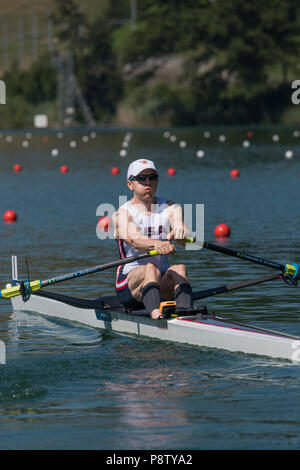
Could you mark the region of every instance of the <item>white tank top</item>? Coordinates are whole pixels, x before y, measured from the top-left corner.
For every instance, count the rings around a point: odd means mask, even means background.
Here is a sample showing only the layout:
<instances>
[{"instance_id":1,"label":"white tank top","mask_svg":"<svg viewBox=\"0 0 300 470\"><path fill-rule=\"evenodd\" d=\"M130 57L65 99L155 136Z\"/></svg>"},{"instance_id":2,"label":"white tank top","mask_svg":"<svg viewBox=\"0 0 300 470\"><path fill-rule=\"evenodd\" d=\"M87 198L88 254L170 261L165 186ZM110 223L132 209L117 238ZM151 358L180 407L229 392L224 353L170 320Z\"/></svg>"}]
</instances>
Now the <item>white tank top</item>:
<instances>
[{"instance_id":1,"label":"white tank top","mask_svg":"<svg viewBox=\"0 0 300 470\"><path fill-rule=\"evenodd\" d=\"M169 207L165 199L157 197L156 198L157 203L152 206L152 211L151 215L146 215L138 211L137 206L128 201L120 207L127 210L132 217L133 221L138 227L142 235L155 239L165 240L170 230L169 215L167 209ZM127 274L134 268L138 266L147 264L150 261L159 268L162 273L166 272L169 266L167 255L158 255L156 256L142 259L124 265L122 271L123 274ZM125 240L117 239L118 247L121 259L141 254L141 252L134 249L132 245L128 244Z\"/></svg>"}]
</instances>

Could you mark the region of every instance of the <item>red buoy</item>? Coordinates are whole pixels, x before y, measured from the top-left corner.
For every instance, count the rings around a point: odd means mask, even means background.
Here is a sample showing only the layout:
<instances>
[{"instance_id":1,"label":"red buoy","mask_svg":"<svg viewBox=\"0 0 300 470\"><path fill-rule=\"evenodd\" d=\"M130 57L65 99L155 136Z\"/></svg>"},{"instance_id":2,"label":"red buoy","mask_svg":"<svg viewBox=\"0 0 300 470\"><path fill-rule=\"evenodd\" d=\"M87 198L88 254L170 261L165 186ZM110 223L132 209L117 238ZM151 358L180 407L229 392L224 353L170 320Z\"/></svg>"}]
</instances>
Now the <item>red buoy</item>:
<instances>
[{"instance_id":1,"label":"red buoy","mask_svg":"<svg viewBox=\"0 0 300 470\"><path fill-rule=\"evenodd\" d=\"M22 171L22 165L20 164L15 164L13 168L15 172L19 172Z\"/></svg>"},{"instance_id":2,"label":"red buoy","mask_svg":"<svg viewBox=\"0 0 300 470\"><path fill-rule=\"evenodd\" d=\"M176 169L174 168L170 168L167 170L167 174L170 176L172 176L176 175Z\"/></svg>"},{"instance_id":3,"label":"red buoy","mask_svg":"<svg viewBox=\"0 0 300 470\"><path fill-rule=\"evenodd\" d=\"M120 171L119 167L115 167L117 166L111 168L111 173L112 175L116 175L120 173Z\"/></svg>"},{"instance_id":4,"label":"red buoy","mask_svg":"<svg viewBox=\"0 0 300 470\"><path fill-rule=\"evenodd\" d=\"M214 233L216 237L223 237L225 238L230 236L231 231L229 226L225 224L220 224L216 226L214 230Z\"/></svg>"},{"instance_id":5,"label":"red buoy","mask_svg":"<svg viewBox=\"0 0 300 470\"><path fill-rule=\"evenodd\" d=\"M63 173L67 173L69 171L69 167L65 165L63 165L62 167L61 165L60 172Z\"/></svg>"},{"instance_id":6,"label":"red buoy","mask_svg":"<svg viewBox=\"0 0 300 470\"><path fill-rule=\"evenodd\" d=\"M3 219L5 223L12 223L16 222L17 218L17 213L13 210L7 210L3 215Z\"/></svg>"},{"instance_id":7,"label":"red buoy","mask_svg":"<svg viewBox=\"0 0 300 470\"><path fill-rule=\"evenodd\" d=\"M238 178L240 175L240 173L238 169L232 169L230 173L230 176L233 178Z\"/></svg>"},{"instance_id":8,"label":"red buoy","mask_svg":"<svg viewBox=\"0 0 300 470\"><path fill-rule=\"evenodd\" d=\"M108 216L104 216L100 218L97 224L99 230L103 232L105 232L109 231L112 226L112 222L111 220Z\"/></svg>"},{"instance_id":9,"label":"red buoy","mask_svg":"<svg viewBox=\"0 0 300 470\"><path fill-rule=\"evenodd\" d=\"M247 137L251 138L252 136L253 138L254 133L253 135L253 131L249 130L247 133Z\"/></svg>"}]
</instances>

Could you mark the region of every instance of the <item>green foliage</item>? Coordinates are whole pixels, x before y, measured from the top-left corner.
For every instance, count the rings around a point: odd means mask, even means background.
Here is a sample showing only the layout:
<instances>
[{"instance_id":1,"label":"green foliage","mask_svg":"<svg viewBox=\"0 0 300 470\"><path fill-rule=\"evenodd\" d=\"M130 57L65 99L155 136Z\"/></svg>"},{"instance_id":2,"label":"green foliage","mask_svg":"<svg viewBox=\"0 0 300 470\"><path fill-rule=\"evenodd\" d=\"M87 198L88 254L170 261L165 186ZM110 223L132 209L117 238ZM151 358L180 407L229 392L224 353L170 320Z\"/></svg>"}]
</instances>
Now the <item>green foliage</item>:
<instances>
[{"instance_id":1,"label":"green foliage","mask_svg":"<svg viewBox=\"0 0 300 470\"><path fill-rule=\"evenodd\" d=\"M296 0L209 0L149 0L137 1L138 13L136 26L129 22L130 2L122 0L101 0L101 12L92 19L82 12L79 0L55 0L55 10L53 16L58 50L69 50L73 55L76 78L97 122L113 122L120 108L129 110L130 115L135 115L138 124L151 125L168 125L280 122L290 104L290 82L299 77L298 59L300 50L300 10ZM7 85L7 94L13 109L18 103L26 121L26 116L43 103L56 103L56 72L52 67L49 57L42 57L27 71L14 70L3 77ZM160 73L167 60L175 57L180 58L178 70ZM6 110L8 122L20 122L20 113L10 113Z\"/></svg>"},{"instance_id":2,"label":"green foliage","mask_svg":"<svg viewBox=\"0 0 300 470\"><path fill-rule=\"evenodd\" d=\"M55 72L51 66L50 56L44 54L38 61L34 63L28 71L20 70L15 65L12 71L6 73L3 77L6 86L7 104L1 107L1 112L0 119L1 127L23 127L28 125L32 126L35 106L47 101L53 101L56 97L56 79Z\"/></svg>"},{"instance_id":3,"label":"green foliage","mask_svg":"<svg viewBox=\"0 0 300 470\"><path fill-rule=\"evenodd\" d=\"M169 85L162 81L158 81L151 87L144 85L140 85L131 90L131 92L127 92L125 101L127 108L131 109L135 114L137 123L151 126L170 125L180 125L184 122L187 126L196 124L195 115L191 111L193 108L191 102L191 96L188 90L179 85Z\"/></svg>"},{"instance_id":4,"label":"green foliage","mask_svg":"<svg viewBox=\"0 0 300 470\"><path fill-rule=\"evenodd\" d=\"M286 79L289 67L295 67L299 51L300 41L299 29L300 19L296 6L296 2L286 2L282 0L269 0L262 2L255 0L248 2L244 0L228 0L224 2L218 1L212 3L211 7L207 10L205 41L207 48L216 59L215 67L209 73L200 77L194 76L192 88L196 94L199 86L204 87L209 93L205 96L210 96L211 80L217 83L215 97L218 101L219 112L218 116L232 123L245 122L278 121L285 108L289 106L290 100L288 92L289 86ZM284 73L275 79L271 80L271 69L280 64ZM207 78L211 78L208 83Z\"/></svg>"},{"instance_id":5,"label":"green foliage","mask_svg":"<svg viewBox=\"0 0 300 470\"><path fill-rule=\"evenodd\" d=\"M157 55L184 53L186 57L184 79L186 92L177 97L177 105L172 105L172 120L182 124L192 120L198 123L245 122L278 121L284 110L290 104L288 76L289 72L296 71L300 47L300 20L298 4L295 0L288 2L284 0L267 0L263 3L259 0L229 0L199 1L146 0L142 2L137 29L133 33L127 25L114 33L114 48L123 62L139 63ZM283 72L274 76L272 71L276 68Z\"/></svg>"},{"instance_id":6,"label":"green foliage","mask_svg":"<svg viewBox=\"0 0 300 470\"><path fill-rule=\"evenodd\" d=\"M86 40L87 28L87 21L78 4L73 0L55 0L54 2L56 7L51 16L51 18L56 27L56 35L60 42L60 45L66 47L76 53L82 49Z\"/></svg>"},{"instance_id":7,"label":"green foliage","mask_svg":"<svg viewBox=\"0 0 300 470\"><path fill-rule=\"evenodd\" d=\"M99 122L104 122L113 119L119 101L122 95L122 79L118 64L117 58L114 54L111 47L111 34L114 28L103 16L96 19L92 24L88 25L86 20L73 0L56 0L57 8L55 15L53 17L58 30L58 36L64 43L72 53L74 60L74 65L75 73L84 96L90 107L94 117Z\"/></svg>"},{"instance_id":8,"label":"green foliage","mask_svg":"<svg viewBox=\"0 0 300 470\"><path fill-rule=\"evenodd\" d=\"M7 95L7 104L1 105L0 120L0 128L17 128L29 126L31 127L33 122L33 110L31 105L20 95L11 96L8 92Z\"/></svg>"},{"instance_id":9,"label":"green foliage","mask_svg":"<svg viewBox=\"0 0 300 470\"><path fill-rule=\"evenodd\" d=\"M202 35L199 29L199 19L207 2L204 0L158 0L154 1L145 0L139 4L139 19L136 29L132 30L131 26L127 25L120 29L116 30L114 37L114 47L117 53L120 57L123 63L134 61L142 61L149 56L164 54L177 53L194 48L196 42L200 40Z\"/></svg>"},{"instance_id":10,"label":"green foliage","mask_svg":"<svg viewBox=\"0 0 300 470\"><path fill-rule=\"evenodd\" d=\"M51 61L49 55L44 55L36 62L32 66L28 71L20 70L16 68L5 74L3 78L6 84L7 94L9 96L22 96L22 98L30 104L34 105L44 101L53 100L56 95L56 77L55 72L51 65Z\"/></svg>"}]
</instances>

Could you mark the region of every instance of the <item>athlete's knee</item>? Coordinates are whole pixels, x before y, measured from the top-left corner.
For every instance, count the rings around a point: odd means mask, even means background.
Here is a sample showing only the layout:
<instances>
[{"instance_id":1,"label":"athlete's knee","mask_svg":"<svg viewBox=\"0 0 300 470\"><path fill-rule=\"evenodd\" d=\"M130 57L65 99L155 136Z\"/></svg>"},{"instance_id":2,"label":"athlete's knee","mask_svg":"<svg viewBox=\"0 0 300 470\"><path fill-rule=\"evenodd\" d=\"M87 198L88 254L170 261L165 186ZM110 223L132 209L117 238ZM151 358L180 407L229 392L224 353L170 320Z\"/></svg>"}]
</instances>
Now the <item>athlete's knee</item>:
<instances>
[{"instance_id":1,"label":"athlete's knee","mask_svg":"<svg viewBox=\"0 0 300 470\"><path fill-rule=\"evenodd\" d=\"M148 273L152 273L158 275L160 275L160 271L157 266L152 263L147 263L145 266L147 274Z\"/></svg>"},{"instance_id":2,"label":"athlete's knee","mask_svg":"<svg viewBox=\"0 0 300 470\"><path fill-rule=\"evenodd\" d=\"M144 272L143 285L145 285L150 282L160 282L161 277L161 273L159 269L153 264L151 263L147 263L145 266Z\"/></svg>"},{"instance_id":3,"label":"athlete's knee","mask_svg":"<svg viewBox=\"0 0 300 470\"><path fill-rule=\"evenodd\" d=\"M187 273L186 266L183 264L179 264L171 266L170 270L172 273L172 271L178 275L179 275L185 278L187 277Z\"/></svg>"}]
</instances>

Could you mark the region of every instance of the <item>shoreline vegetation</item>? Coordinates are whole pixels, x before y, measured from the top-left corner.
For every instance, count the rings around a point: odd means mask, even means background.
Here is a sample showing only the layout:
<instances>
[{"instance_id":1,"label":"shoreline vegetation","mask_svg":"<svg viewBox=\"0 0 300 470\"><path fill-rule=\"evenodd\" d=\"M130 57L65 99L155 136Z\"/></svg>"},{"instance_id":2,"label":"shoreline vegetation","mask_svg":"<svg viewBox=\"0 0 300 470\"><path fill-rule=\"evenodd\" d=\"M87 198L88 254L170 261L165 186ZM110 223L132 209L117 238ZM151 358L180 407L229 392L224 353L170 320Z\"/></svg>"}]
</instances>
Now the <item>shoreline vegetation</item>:
<instances>
[{"instance_id":1,"label":"shoreline vegetation","mask_svg":"<svg viewBox=\"0 0 300 470\"><path fill-rule=\"evenodd\" d=\"M288 2L284 0L251 1L239 0L144 0L138 3L137 21L133 24L127 21L117 23L114 18L128 18L128 3L121 0L101 1L91 17L76 0L53 0L51 14L53 25L53 51L42 54L23 69L14 62L0 77L6 84L7 104L0 107L0 125L2 129L32 127L34 115L47 113L50 127L59 126L58 99L58 72L54 65L57 57L67 52L71 55L76 80L96 125L106 125L143 128L148 127L281 124L294 125L299 124L298 107L292 103L292 82L300 77L299 53L300 49L300 11L295 0ZM85 116L81 107L75 107L72 125L85 125Z\"/></svg>"}]
</instances>

